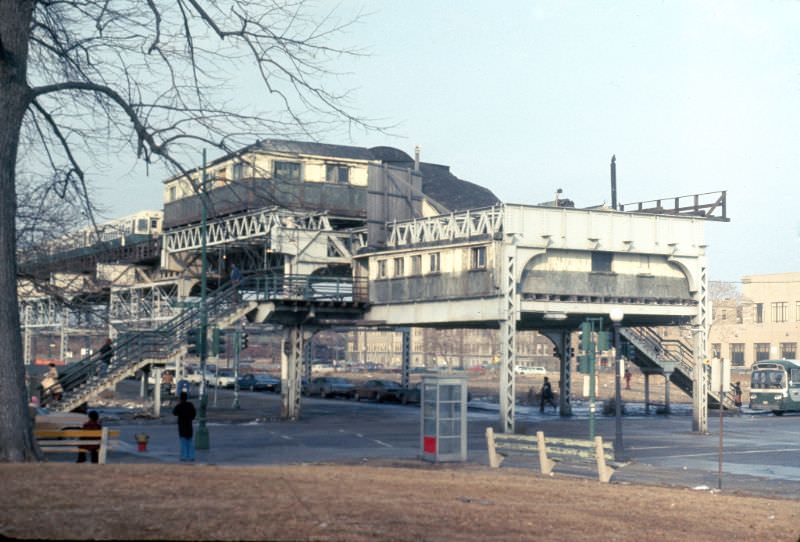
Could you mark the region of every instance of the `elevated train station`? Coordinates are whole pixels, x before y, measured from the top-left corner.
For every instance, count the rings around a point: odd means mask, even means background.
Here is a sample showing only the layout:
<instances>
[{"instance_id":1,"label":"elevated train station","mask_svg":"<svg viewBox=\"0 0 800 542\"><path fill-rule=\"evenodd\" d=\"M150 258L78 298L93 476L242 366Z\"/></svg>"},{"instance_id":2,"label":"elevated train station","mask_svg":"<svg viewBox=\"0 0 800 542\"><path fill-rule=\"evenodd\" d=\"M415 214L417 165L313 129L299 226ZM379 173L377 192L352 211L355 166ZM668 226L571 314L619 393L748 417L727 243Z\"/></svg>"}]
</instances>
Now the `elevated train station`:
<instances>
[{"instance_id":1,"label":"elevated train station","mask_svg":"<svg viewBox=\"0 0 800 542\"><path fill-rule=\"evenodd\" d=\"M115 370L101 378L95 375L99 357L94 353L60 370L64 397L52 407L69 411L144 367L180 364L187 355L185 335L200 319L199 289L203 270L200 253L206 237L209 324L225 328L240 323L283 327L283 416L291 420L300 416L300 382L309 369L304 345L316 331L351 326L396 328L407 336L409 326L499 329L501 338L500 417L504 430L514 431L514 374L517 332L536 329L552 340L560 354L561 415L571 414L571 335L586 317L602 318L611 329L610 314L624 314L619 325L621 338L638 352L635 362L660 372L694 395L694 429L705 431L708 403L721 400L708 392L703 364L709 322L704 227L707 220L725 220L725 192L608 208L577 209L556 204L502 205L489 191L453 176L446 167L422 162L387 146L373 149L295 142L267 141L215 161L206 168L207 191L197 189L203 173L199 167L191 177L166 180L163 226L133 244L147 250L119 252L131 243L87 242L85 247L21 261L20 299L27 363L31 362L30 339L39 329L60 333L62 354L70 334L107 334L115 339ZM652 326L693 325L694 345L663 345ZM227 280L230 263L236 263L246 276L236 290ZM408 385L409 357L404 350L403 383ZM204 204L208 215L205 227L197 218Z\"/></svg>"}]
</instances>

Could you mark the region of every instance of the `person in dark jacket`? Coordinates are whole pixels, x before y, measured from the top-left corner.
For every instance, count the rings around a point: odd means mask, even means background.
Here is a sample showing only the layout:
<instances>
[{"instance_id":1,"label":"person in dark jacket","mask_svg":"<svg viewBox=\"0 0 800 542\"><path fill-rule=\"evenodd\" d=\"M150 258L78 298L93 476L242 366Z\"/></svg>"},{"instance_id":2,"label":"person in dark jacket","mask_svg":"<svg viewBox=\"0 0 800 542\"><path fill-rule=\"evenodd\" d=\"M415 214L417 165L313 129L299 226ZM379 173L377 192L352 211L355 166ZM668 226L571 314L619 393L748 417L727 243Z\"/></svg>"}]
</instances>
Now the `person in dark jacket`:
<instances>
[{"instance_id":1,"label":"person in dark jacket","mask_svg":"<svg viewBox=\"0 0 800 542\"><path fill-rule=\"evenodd\" d=\"M82 445L78 454L77 463L83 463L87 461L86 452L90 453L91 463L98 463L99 457L98 455L99 451L99 445ZM98 430L102 429L97 411L92 410L88 413L89 421L85 422L82 427L83 429L92 430Z\"/></svg>"},{"instance_id":2,"label":"person in dark jacket","mask_svg":"<svg viewBox=\"0 0 800 542\"><path fill-rule=\"evenodd\" d=\"M113 350L111 338L107 338L105 342L99 351L100 355L100 359L103 364L103 374L109 373L108 372L111 362L113 355Z\"/></svg>"},{"instance_id":3,"label":"person in dark jacket","mask_svg":"<svg viewBox=\"0 0 800 542\"><path fill-rule=\"evenodd\" d=\"M196 411L194 405L188 401L188 396L186 392L181 392L179 404L173 409L173 414L178 417L178 428L180 444L180 461L195 461L195 449L193 439L193 421L196 416Z\"/></svg>"},{"instance_id":4,"label":"person in dark jacket","mask_svg":"<svg viewBox=\"0 0 800 542\"><path fill-rule=\"evenodd\" d=\"M540 401L540 412L544 412L545 403L550 404L555 410L557 407L554 401L554 397L551 385L549 381L548 377L544 377L544 383L543 383Z\"/></svg>"}]
</instances>

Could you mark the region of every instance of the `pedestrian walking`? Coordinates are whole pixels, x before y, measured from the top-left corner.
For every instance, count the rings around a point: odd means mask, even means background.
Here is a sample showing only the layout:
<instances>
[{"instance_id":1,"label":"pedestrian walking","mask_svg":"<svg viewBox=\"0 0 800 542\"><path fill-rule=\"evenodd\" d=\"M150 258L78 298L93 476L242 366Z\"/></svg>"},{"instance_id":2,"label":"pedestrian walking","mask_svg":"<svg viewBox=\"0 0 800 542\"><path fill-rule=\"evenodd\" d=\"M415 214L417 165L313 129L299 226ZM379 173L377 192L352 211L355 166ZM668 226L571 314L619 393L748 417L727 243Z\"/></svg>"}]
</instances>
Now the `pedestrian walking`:
<instances>
[{"instance_id":1,"label":"pedestrian walking","mask_svg":"<svg viewBox=\"0 0 800 542\"><path fill-rule=\"evenodd\" d=\"M231 268L230 277L231 282L233 286L233 295L235 303L239 303L239 286L241 282L242 278L241 272L236 264L232 264Z\"/></svg>"},{"instance_id":2,"label":"pedestrian walking","mask_svg":"<svg viewBox=\"0 0 800 542\"><path fill-rule=\"evenodd\" d=\"M77 463L85 463L87 458L86 456L87 452L90 454L91 463L97 464L99 459L99 445L81 445L79 448ZM89 420L83 424L82 428L88 430L100 430L102 428L97 411L93 410L88 413Z\"/></svg>"},{"instance_id":3,"label":"pedestrian walking","mask_svg":"<svg viewBox=\"0 0 800 542\"><path fill-rule=\"evenodd\" d=\"M734 392L734 403L736 407L739 414L741 413L742 401L742 390L739 382L737 381L734 387L733 394Z\"/></svg>"},{"instance_id":4,"label":"pedestrian walking","mask_svg":"<svg viewBox=\"0 0 800 542\"><path fill-rule=\"evenodd\" d=\"M180 444L180 460L192 462L195 460L195 449L193 439L193 421L196 416L196 411L194 405L188 401L188 396L186 392L181 392L179 404L173 409L173 415L178 416L178 429Z\"/></svg>"},{"instance_id":5,"label":"pedestrian walking","mask_svg":"<svg viewBox=\"0 0 800 542\"><path fill-rule=\"evenodd\" d=\"M554 401L554 397L551 385L549 381L548 377L544 377L544 382L542 388L540 402L540 412L544 412L545 403L549 403L556 411L557 407Z\"/></svg>"},{"instance_id":6,"label":"pedestrian walking","mask_svg":"<svg viewBox=\"0 0 800 542\"><path fill-rule=\"evenodd\" d=\"M62 400L63 389L60 383L59 378L58 371L54 363L50 363L48 371L43 378L42 382L43 396L43 404L45 399L51 398L56 401Z\"/></svg>"},{"instance_id":7,"label":"pedestrian walking","mask_svg":"<svg viewBox=\"0 0 800 542\"><path fill-rule=\"evenodd\" d=\"M630 382L632 375L632 374L629 368L626 368L625 371L624 376L626 385L625 388L626 390L630 390Z\"/></svg>"},{"instance_id":8,"label":"pedestrian walking","mask_svg":"<svg viewBox=\"0 0 800 542\"><path fill-rule=\"evenodd\" d=\"M113 353L112 340L108 337L99 351L100 357L102 364L102 374L107 374L109 370L113 357Z\"/></svg>"}]
</instances>

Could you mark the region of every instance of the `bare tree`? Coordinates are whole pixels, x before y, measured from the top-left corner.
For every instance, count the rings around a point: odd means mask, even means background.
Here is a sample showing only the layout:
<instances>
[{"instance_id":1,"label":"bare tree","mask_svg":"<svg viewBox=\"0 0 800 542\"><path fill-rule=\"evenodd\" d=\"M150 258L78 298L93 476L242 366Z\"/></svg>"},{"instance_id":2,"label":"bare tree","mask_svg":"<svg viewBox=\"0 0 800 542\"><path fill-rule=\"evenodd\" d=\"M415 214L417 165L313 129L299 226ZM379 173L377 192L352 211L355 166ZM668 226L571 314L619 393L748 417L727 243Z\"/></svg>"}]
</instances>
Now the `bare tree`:
<instances>
[{"instance_id":1,"label":"bare tree","mask_svg":"<svg viewBox=\"0 0 800 542\"><path fill-rule=\"evenodd\" d=\"M360 53L339 43L341 35L357 18L340 21L334 13L316 13L302 0L14 0L0 2L0 191L0 376L0 461L35 460L36 448L27 411L16 288L16 219L19 191L18 172L43 164L51 170L38 176L45 181L36 189L72 202L88 222L94 222L90 186L92 158L128 150L148 164L159 160L175 174L187 174L190 154L194 162L199 147L212 147L228 152L260 137L314 137L343 123L370 129L370 123L352 114L347 91L336 91L336 74L329 71L330 62L340 56ZM250 105L233 106L232 95L239 96L255 74L262 91Z\"/></svg>"}]
</instances>

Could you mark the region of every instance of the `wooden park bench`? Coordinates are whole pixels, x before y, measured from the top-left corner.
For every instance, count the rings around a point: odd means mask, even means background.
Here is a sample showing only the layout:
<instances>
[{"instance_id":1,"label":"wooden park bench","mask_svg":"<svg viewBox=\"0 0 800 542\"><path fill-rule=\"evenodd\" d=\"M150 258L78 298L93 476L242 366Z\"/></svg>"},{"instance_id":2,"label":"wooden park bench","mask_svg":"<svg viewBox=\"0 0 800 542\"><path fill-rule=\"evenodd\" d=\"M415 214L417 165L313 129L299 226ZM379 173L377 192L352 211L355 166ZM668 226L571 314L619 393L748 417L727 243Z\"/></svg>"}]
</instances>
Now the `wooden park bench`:
<instances>
[{"instance_id":1,"label":"wooden park bench","mask_svg":"<svg viewBox=\"0 0 800 542\"><path fill-rule=\"evenodd\" d=\"M624 464L613 461L613 447L611 443L603 443L602 437L596 436L594 441L586 440L555 438L545 438L544 433L538 430L536 436L499 433L494 433L493 428L489 427L486 431L487 444L490 466L494 468L498 468L506 456L512 454L538 456L541 474L550 474L559 461L568 464L587 465L596 466L599 480L605 483L609 482L615 470L611 465L618 467Z\"/></svg>"},{"instance_id":2,"label":"wooden park bench","mask_svg":"<svg viewBox=\"0 0 800 542\"><path fill-rule=\"evenodd\" d=\"M106 464L107 454L113 443L112 439L118 439L120 434L119 430L112 430L104 427L100 429L67 429L59 430L39 429L35 430L35 436L40 448L43 453L77 453L83 451L89 452L85 450L85 446L99 446L98 453L98 464Z\"/></svg>"}]
</instances>

